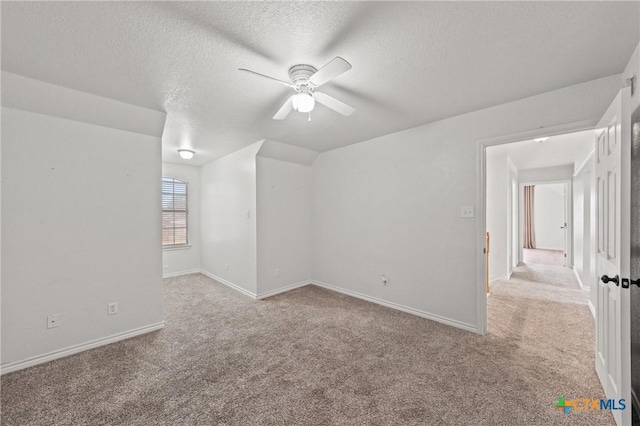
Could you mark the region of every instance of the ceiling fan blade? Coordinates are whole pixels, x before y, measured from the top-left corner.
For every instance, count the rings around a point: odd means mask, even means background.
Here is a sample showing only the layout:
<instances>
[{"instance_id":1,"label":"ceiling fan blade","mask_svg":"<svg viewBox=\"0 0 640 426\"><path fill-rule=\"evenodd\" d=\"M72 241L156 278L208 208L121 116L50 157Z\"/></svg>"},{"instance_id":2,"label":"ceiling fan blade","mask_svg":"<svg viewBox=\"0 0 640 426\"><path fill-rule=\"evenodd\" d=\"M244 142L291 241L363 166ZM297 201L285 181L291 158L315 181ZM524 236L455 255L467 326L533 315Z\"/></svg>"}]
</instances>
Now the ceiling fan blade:
<instances>
[{"instance_id":1,"label":"ceiling fan blade","mask_svg":"<svg viewBox=\"0 0 640 426\"><path fill-rule=\"evenodd\" d=\"M315 92L314 97L316 101L336 111L345 116L350 116L355 110L354 108L330 96L320 92Z\"/></svg>"},{"instance_id":2,"label":"ceiling fan blade","mask_svg":"<svg viewBox=\"0 0 640 426\"><path fill-rule=\"evenodd\" d=\"M288 87L294 88L295 90L295 86L289 82L288 82L271 77L246 69L240 68L237 70L248 72L261 77L275 81Z\"/></svg>"},{"instance_id":3,"label":"ceiling fan blade","mask_svg":"<svg viewBox=\"0 0 640 426\"><path fill-rule=\"evenodd\" d=\"M315 73L309 78L309 82L318 87L352 68L351 64L347 62L347 61L340 57L336 57Z\"/></svg>"},{"instance_id":4,"label":"ceiling fan blade","mask_svg":"<svg viewBox=\"0 0 640 426\"><path fill-rule=\"evenodd\" d=\"M295 95L290 96L287 100L273 117L273 119L278 120L284 120L293 109L293 98Z\"/></svg>"}]
</instances>

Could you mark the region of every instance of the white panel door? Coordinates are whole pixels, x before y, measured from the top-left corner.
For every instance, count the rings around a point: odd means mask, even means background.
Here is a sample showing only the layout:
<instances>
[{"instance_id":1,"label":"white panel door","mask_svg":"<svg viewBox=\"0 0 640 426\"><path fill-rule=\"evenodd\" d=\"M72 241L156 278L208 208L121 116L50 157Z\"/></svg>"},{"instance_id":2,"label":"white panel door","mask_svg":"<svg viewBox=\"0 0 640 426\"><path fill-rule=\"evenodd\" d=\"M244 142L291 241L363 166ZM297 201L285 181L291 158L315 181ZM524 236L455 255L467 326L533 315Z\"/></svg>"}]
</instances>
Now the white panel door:
<instances>
[{"instance_id":1,"label":"white panel door","mask_svg":"<svg viewBox=\"0 0 640 426\"><path fill-rule=\"evenodd\" d=\"M617 96L599 123L596 132L596 144L597 254L596 338L596 369L607 398L614 399L617 407L620 399L624 399L627 408L623 410L612 410L618 425L626 425L631 423L630 373L630 329L629 290L621 289L622 276L628 276L629 268L629 242L628 237L630 230L629 214L630 146L630 130L624 128L625 122L630 120L623 118L623 103L630 95L623 90Z\"/></svg>"}]
</instances>

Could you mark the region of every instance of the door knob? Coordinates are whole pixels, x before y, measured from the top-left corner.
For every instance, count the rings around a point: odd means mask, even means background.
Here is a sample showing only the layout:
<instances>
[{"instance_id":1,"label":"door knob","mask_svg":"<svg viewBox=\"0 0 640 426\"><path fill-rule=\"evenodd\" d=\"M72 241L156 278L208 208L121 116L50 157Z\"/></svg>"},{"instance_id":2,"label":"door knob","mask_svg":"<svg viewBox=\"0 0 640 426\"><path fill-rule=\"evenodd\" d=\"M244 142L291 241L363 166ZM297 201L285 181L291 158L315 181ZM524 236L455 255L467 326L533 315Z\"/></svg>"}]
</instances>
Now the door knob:
<instances>
[{"instance_id":1,"label":"door knob","mask_svg":"<svg viewBox=\"0 0 640 426\"><path fill-rule=\"evenodd\" d=\"M612 282L616 284L617 287L619 284L619 276L617 275L614 277L608 277L607 275L603 275L601 278L601 281L606 284L610 282Z\"/></svg>"}]
</instances>

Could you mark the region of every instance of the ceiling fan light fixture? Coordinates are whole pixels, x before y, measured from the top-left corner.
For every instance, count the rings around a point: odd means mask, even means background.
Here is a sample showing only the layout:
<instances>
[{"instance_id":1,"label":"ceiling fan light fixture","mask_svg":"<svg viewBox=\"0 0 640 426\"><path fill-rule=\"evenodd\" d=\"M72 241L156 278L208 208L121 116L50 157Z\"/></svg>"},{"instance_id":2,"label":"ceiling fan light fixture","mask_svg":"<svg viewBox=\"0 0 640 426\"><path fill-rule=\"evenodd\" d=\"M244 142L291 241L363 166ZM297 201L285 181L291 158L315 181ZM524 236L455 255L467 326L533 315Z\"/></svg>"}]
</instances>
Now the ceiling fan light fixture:
<instances>
[{"instance_id":1,"label":"ceiling fan light fixture","mask_svg":"<svg viewBox=\"0 0 640 426\"><path fill-rule=\"evenodd\" d=\"M296 111L304 113L310 112L314 109L315 101L312 96L306 93L299 93L292 98L293 107Z\"/></svg>"},{"instance_id":2,"label":"ceiling fan light fixture","mask_svg":"<svg viewBox=\"0 0 640 426\"><path fill-rule=\"evenodd\" d=\"M178 152L183 159L188 160L194 157L194 151L189 149L178 149Z\"/></svg>"}]
</instances>

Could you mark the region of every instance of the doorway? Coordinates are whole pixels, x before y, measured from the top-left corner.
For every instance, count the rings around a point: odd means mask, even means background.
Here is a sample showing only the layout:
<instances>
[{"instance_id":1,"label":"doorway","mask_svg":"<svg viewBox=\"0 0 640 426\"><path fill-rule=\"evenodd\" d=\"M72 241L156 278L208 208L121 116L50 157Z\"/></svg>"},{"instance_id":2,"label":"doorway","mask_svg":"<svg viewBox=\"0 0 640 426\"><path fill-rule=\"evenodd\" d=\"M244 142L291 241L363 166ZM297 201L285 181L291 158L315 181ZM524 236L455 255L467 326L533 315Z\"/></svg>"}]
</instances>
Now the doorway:
<instances>
[{"instance_id":1,"label":"doorway","mask_svg":"<svg viewBox=\"0 0 640 426\"><path fill-rule=\"evenodd\" d=\"M571 191L571 181L559 181L557 182L529 182L521 183L521 198L520 221L523 237L522 253L521 258L524 264L537 264L569 267L569 251L571 244L569 237L571 204L569 196Z\"/></svg>"}]
</instances>

